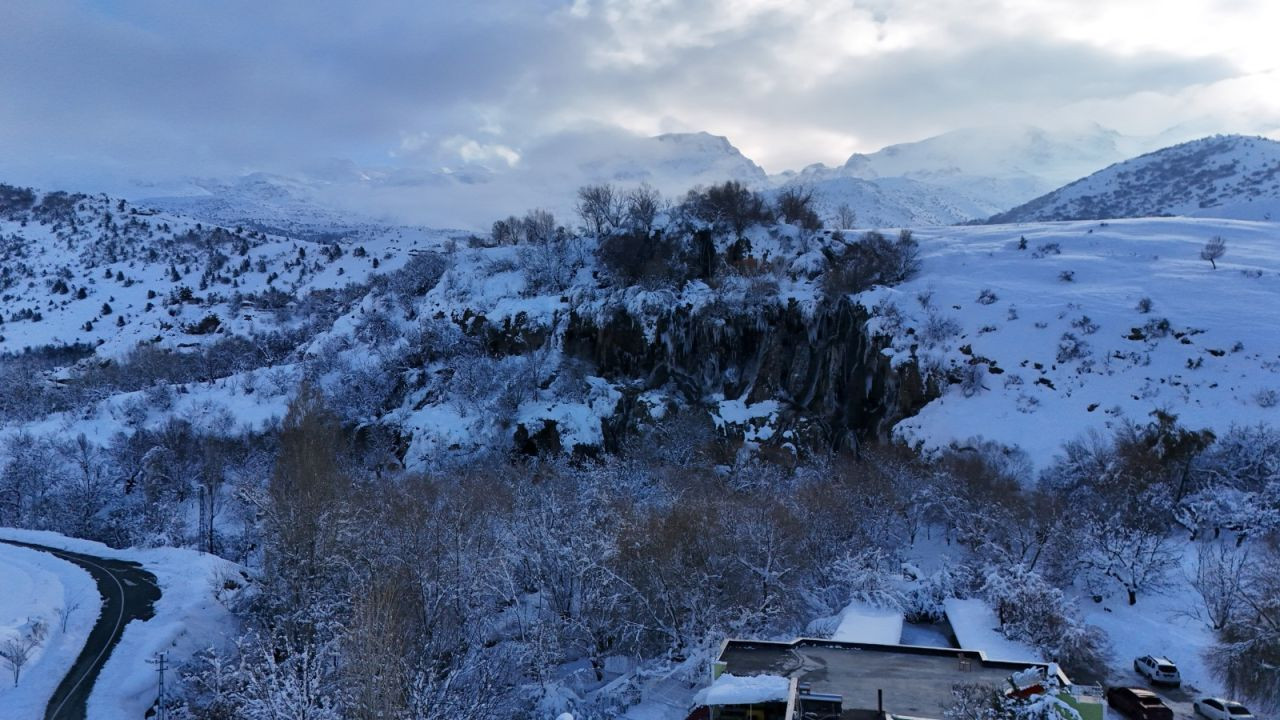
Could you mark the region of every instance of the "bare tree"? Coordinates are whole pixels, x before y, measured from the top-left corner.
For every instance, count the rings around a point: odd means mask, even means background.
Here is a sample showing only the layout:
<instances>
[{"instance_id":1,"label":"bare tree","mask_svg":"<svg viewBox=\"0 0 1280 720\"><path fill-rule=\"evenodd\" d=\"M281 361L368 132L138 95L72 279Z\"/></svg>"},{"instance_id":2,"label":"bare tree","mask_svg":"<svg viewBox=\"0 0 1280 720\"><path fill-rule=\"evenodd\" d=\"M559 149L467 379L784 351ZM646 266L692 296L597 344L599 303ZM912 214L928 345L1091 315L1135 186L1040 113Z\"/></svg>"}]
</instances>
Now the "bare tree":
<instances>
[{"instance_id":1,"label":"bare tree","mask_svg":"<svg viewBox=\"0 0 1280 720\"><path fill-rule=\"evenodd\" d=\"M603 184L582 186L578 191L578 201L575 208L586 228L591 234L597 237L603 236L619 226L624 212L623 202L614 186L603 182Z\"/></svg>"},{"instance_id":2,"label":"bare tree","mask_svg":"<svg viewBox=\"0 0 1280 720\"><path fill-rule=\"evenodd\" d=\"M0 658L9 666L13 673L14 687L18 685L22 669L29 661L34 650L43 642L46 632L46 626L42 620L36 620L23 632L17 637L6 640L0 647Z\"/></svg>"},{"instance_id":3,"label":"bare tree","mask_svg":"<svg viewBox=\"0 0 1280 720\"><path fill-rule=\"evenodd\" d=\"M491 237L494 244L499 246L506 245L512 245L517 244L521 230L521 220L514 215L502 220L494 221L491 232Z\"/></svg>"},{"instance_id":4,"label":"bare tree","mask_svg":"<svg viewBox=\"0 0 1280 720\"><path fill-rule=\"evenodd\" d=\"M548 211L540 209L535 209L527 212L520 225L521 234L525 243L532 245L544 244L551 241L556 235L557 227L554 215Z\"/></svg>"},{"instance_id":5,"label":"bare tree","mask_svg":"<svg viewBox=\"0 0 1280 720\"><path fill-rule=\"evenodd\" d=\"M1090 523L1089 534L1092 545L1082 558L1084 567L1114 580L1125 589L1129 606L1136 604L1138 592L1164 587L1168 570L1175 565L1176 557L1163 531L1155 527L1133 527L1113 519L1099 518Z\"/></svg>"},{"instance_id":6,"label":"bare tree","mask_svg":"<svg viewBox=\"0 0 1280 720\"><path fill-rule=\"evenodd\" d=\"M812 189L806 186L792 186L781 191L777 197L777 205L778 211L784 221L810 231L821 229L822 223L817 213L813 208L814 193Z\"/></svg>"},{"instance_id":7,"label":"bare tree","mask_svg":"<svg viewBox=\"0 0 1280 720\"><path fill-rule=\"evenodd\" d=\"M662 202L661 195L659 191L647 183L643 183L627 193L624 200L626 217L631 229L636 232L648 233L652 227Z\"/></svg>"},{"instance_id":8,"label":"bare tree","mask_svg":"<svg viewBox=\"0 0 1280 720\"><path fill-rule=\"evenodd\" d=\"M1247 588L1250 560L1248 551L1237 548L1227 543L1204 543L1197 548L1197 562L1194 575L1189 582L1201 598L1201 607L1195 609L1194 614L1212 629L1218 631L1227 627L1243 601L1243 594Z\"/></svg>"},{"instance_id":9,"label":"bare tree","mask_svg":"<svg viewBox=\"0 0 1280 720\"><path fill-rule=\"evenodd\" d=\"M837 228L842 229L850 229L856 227L857 215L854 209L846 203L842 203L836 208L834 219Z\"/></svg>"},{"instance_id":10,"label":"bare tree","mask_svg":"<svg viewBox=\"0 0 1280 720\"><path fill-rule=\"evenodd\" d=\"M1247 581L1231 620L1218 634L1218 642L1208 653L1209 664L1230 693L1248 695L1253 702L1271 711L1280 710L1280 555L1272 548L1264 548L1261 557L1250 561Z\"/></svg>"},{"instance_id":11,"label":"bare tree","mask_svg":"<svg viewBox=\"0 0 1280 720\"><path fill-rule=\"evenodd\" d=\"M1214 269L1216 269L1216 260L1222 257L1226 251L1226 246L1225 239L1219 235L1215 235L1207 241L1200 253L1201 259L1209 261Z\"/></svg>"},{"instance_id":12,"label":"bare tree","mask_svg":"<svg viewBox=\"0 0 1280 720\"><path fill-rule=\"evenodd\" d=\"M68 598L66 603L57 610L60 622L61 631L65 634L69 619L81 606L82 595L76 594L75 596Z\"/></svg>"}]
</instances>

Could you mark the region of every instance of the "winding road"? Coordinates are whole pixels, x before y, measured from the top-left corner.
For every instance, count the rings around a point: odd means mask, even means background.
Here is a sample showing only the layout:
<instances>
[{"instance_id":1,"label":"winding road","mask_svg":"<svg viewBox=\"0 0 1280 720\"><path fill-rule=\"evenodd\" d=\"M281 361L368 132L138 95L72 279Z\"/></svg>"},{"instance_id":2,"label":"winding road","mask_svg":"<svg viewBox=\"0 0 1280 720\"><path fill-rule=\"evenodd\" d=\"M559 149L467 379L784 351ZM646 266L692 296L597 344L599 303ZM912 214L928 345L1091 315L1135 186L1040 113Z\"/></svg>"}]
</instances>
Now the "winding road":
<instances>
[{"instance_id":1,"label":"winding road","mask_svg":"<svg viewBox=\"0 0 1280 720\"><path fill-rule=\"evenodd\" d=\"M134 562L109 559L76 553L46 546L9 540L0 540L13 545L49 553L83 568L94 578L104 601L101 613L76 661L53 693L45 712L44 720L86 720L88 697L101 670L128 623L133 620L149 620L154 614L153 605L161 596L155 576Z\"/></svg>"}]
</instances>

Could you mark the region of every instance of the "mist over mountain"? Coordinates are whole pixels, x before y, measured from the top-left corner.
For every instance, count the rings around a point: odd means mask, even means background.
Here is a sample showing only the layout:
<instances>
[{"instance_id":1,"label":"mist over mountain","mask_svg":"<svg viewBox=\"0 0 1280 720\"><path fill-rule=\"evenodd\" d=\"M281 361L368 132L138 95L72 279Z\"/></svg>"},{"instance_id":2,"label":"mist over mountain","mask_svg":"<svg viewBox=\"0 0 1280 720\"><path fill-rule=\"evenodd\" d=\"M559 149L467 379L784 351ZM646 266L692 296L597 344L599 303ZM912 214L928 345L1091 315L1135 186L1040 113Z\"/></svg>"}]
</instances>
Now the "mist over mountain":
<instances>
[{"instance_id":1,"label":"mist over mountain","mask_svg":"<svg viewBox=\"0 0 1280 720\"><path fill-rule=\"evenodd\" d=\"M543 140L520 152L507 148L473 147L474 162L433 170L367 167L336 160L299 174L255 173L235 178L189 179L163 186L137 186L127 195L137 202L225 224L250 223L291 230L373 222L486 229L495 218L541 206L562 217L573 214L572 189L591 183L613 183L627 188L645 183L676 199L693 187L731 180L762 190L799 186L813 190L821 216L832 219L842 205L853 210L860 226L946 225L988 217L1148 148L1161 138L1133 138L1095 125L1079 130L1049 130L1028 126L994 127L954 131L917 142L893 145L871 154L854 154L838 168L819 164L769 175L725 137L704 132L672 133L649 137L608 129L563 133Z\"/></svg>"}]
</instances>

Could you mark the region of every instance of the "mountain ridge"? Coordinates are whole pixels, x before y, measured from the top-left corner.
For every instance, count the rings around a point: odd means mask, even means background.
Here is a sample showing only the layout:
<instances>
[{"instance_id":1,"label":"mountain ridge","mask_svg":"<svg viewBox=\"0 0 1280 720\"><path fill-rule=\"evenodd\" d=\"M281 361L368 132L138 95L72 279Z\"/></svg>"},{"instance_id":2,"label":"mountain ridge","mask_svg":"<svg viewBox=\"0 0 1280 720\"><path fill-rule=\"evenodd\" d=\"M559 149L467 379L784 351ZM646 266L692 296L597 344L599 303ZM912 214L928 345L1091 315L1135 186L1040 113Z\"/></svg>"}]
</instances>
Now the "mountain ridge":
<instances>
[{"instance_id":1,"label":"mountain ridge","mask_svg":"<svg viewBox=\"0 0 1280 720\"><path fill-rule=\"evenodd\" d=\"M1140 217L1177 216L1256 220L1269 220L1280 215L1280 143L1260 136L1215 135L1167 147L1112 165L1005 212L995 214L983 222L990 224L1039 221L1088 220Z\"/></svg>"}]
</instances>

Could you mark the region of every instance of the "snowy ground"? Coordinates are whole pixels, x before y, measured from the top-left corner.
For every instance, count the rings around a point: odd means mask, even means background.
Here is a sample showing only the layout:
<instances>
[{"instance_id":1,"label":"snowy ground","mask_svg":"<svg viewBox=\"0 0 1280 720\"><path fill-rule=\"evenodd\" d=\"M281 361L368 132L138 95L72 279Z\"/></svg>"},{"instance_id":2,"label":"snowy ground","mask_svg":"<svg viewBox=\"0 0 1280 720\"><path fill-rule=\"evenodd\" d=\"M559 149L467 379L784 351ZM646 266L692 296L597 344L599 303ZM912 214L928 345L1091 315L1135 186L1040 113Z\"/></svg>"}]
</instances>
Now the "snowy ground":
<instances>
[{"instance_id":1,"label":"snowy ground","mask_svg":"<svg viewBox=\"0 0 1280 720\"><path fill-rule=\"evenodd\" d=\"M1104 222L1077 222L927 229L916 233L925 262L921 274L896 288L876 288L859 296L860 303L880 308L879 328L896 338L887 353L903 363L914 356L924 365L957 375L970 366L979 366L979 383L968 396L959 384L947 386L943 395L894 428L900 438L928 449L986 439L1023 448L1038 467L1050 462L1063 443L1095 430L1107 434L1125 420L1146 424L1155 409L1171 411L1185 426L1225 431L1230 425L1280 422L1280 258L1280 223L1163 218ZM1226 238L1227 252L1214 269L1198 255L1206 241L1217 234ZM1138 309L1142 298L1151 300L1149 312Z\"/></svg>"},{"instance_id":2,"label":"snowy ground","mask_svg":"<svg viewBox=\"0 0 1280 720\"><path fill-rule=\"evenodd\" d=\"M101 610L101 598L90 575L75 565L47 553L0 543L0 626L0 642L17 637L34 622L43 621L48 629L45 641L37 648L22 672L19 684L15 688L9 667L0 663L0 705L6 718L34 718L42 716L49 699L81 650ZM60 613L61 608L71 608L65 632L62 627Z\"/></svg>"},{"instance_id":3,"label":"snowy ground","mask_svg":"<svg viewBox=\"0 0 1280 720\"><path fill-rule=\"evenodd\" d=\"M853 642L888 644L898 644L902 637L904 616L901 611L877 608L859 601L853 601L842 611L838 625L830 638L834 640Z\"/></svg>"},{"instance_id":4,"label":"snowy ground","mask_svg":"<svg viewBox=\"0 0 1280 720\"><path fill-rule=\"evenodd\" d=\"M95 542L66 537L54 533L3 528L0 537L50 546L85 554L139 562L156 576L163 595L154 607L155 615L150 621L130 623L102 670L89 699L89 716L95 720L134 720L142 716L155 699L156 679L154 668L145 661L161 651L167 651L173 665L182 663L198 650L230 643L236 635L237 623L225 604L245 587L246 579L240 567L228 561L196 551L171 548L116 550ZM53 679L49 693L63 675L60 671ZM99 598L94 587L91 598ZM78 645L71 657L80 650Z\"/></svg>"},{"instance_id":5,"label":"snowy ground","mask_svg":"<svg viewBox=\"0 0 1280 720\"><path fill-rule=\"evenodd\" d=\"M1039 652L1023 643L1008 639L999 633L997 619L992 609L980 599L960 599L952 598L945 601L946 614L959 644L962 649L982 651L991 660L1027 661L1038 662L1044 660Z\"/></svg>"},{"instance_id":6,"label":"snowy ground","mask_svg":"<svg viewBox=\"0 0 1280 720\"><path fill-rule=\"evenodd\" d=\"M1132 670L1133 659L1143 655L1164 655L1176 663L1183 678L1184 690L1207 695L1221 695L1224 689L1213 677L1205 662L1204 653L1214 642L1214 634L1203 620L1196 616L1199 599L1189 580L1193 575L1196 559L1196 544L1186 542L1182 547L1182 562L1170 571L1164 588L1139 594L1137 604L1129 607L1124 593L1118 591L1097 604L1081 597L1079 603L1087 621L1103 630L1111 642L1114 653L1112 665L1113 679L1117 682L1141 682Z\"/></svg>"}]
</instances>

